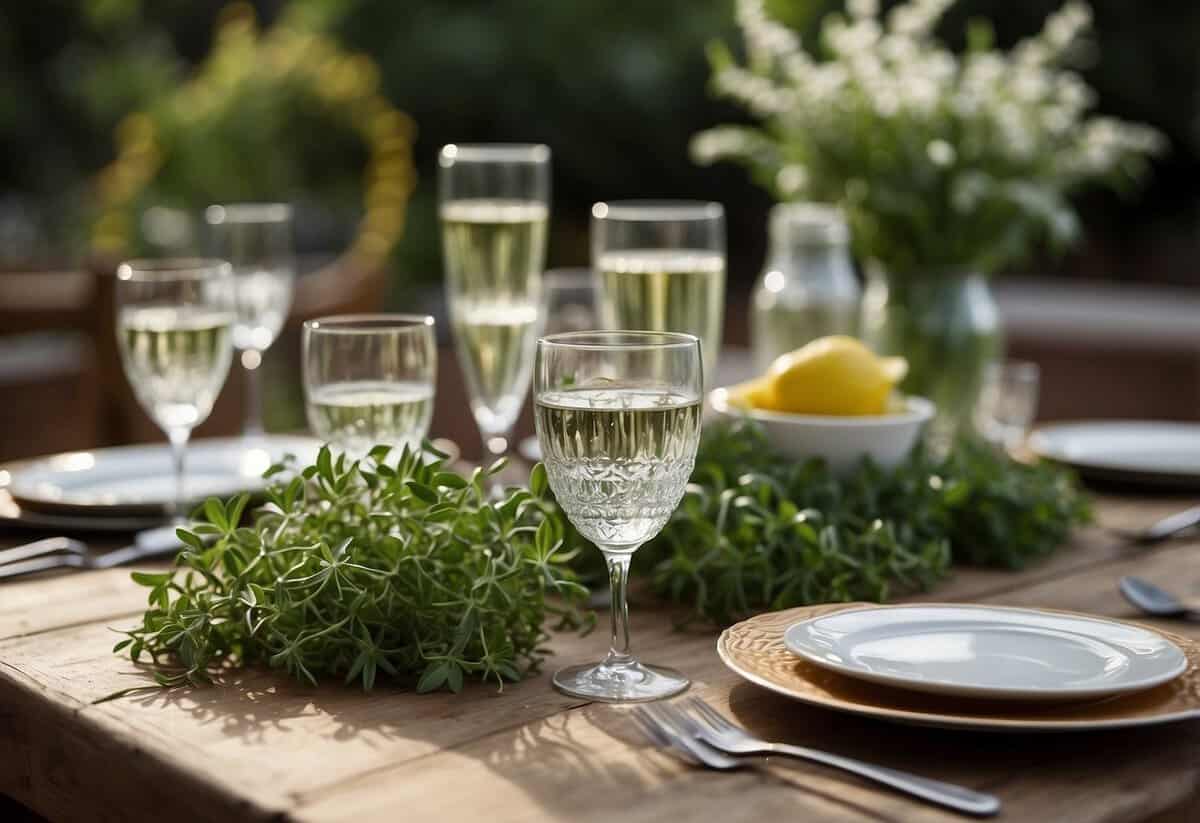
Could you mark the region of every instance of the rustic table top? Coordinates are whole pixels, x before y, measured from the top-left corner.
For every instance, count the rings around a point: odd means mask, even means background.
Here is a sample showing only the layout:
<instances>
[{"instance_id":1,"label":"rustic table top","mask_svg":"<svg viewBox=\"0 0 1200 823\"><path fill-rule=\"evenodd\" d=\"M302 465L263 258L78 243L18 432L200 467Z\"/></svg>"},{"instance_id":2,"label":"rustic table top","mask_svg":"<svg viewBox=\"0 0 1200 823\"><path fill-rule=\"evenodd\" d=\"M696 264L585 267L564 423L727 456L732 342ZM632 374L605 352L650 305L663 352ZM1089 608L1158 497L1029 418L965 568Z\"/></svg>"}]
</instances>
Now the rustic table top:
<instances>
[{"instance_id":1,"label":"rustic table top","mask_svg":"<svg viewBox=\"0 0 1200 823\"><path fill-rule=\"evenodd\" d=\"M0 790L52 820L297 820L301 821L442 820L799 820L943 821L963 819L818 767L790 762L730 773L703 772L647 747L619 708L581 702L553 692L546 673L498 693L493 686L471 686L461 695L423 695L382 688L371 694L334 685L312 690L263 670L246 671L225 687L151 694L94 705L91 700L142 681L143 673L109 651L116 637L109 628L127 626L144 605L144 590L130 582L127 570L67 574L0 586ZM633 603L635 648L645 659L681 668L695 680L695 692L761 734L864 758L993 792L1004 801L1003 821L1200 820L1200 722L1137 730L1067 735L971 734L892 725L801 705L738 680L716 657L713 630L672 631L669 614L644 601ZM1123 618L1135 616L1116 591L1117 577L1133 572L1181 591L1200 591L1200 539L1178 540L1153 550L1130 548L1095 526L1047 562L1021 573L963 570L923 600L963 600L1072 609ZM1183 506L1184 500L1106 498L1097 507L1102 525L1142 525ZM599 632L586 638L558 635L547 668L599 656L604 640ZM1200 624L1163 623L1159 626L1200 638ZM0 546L20 542L17 535L0 535Z\"/></svg>"}]
</instances>

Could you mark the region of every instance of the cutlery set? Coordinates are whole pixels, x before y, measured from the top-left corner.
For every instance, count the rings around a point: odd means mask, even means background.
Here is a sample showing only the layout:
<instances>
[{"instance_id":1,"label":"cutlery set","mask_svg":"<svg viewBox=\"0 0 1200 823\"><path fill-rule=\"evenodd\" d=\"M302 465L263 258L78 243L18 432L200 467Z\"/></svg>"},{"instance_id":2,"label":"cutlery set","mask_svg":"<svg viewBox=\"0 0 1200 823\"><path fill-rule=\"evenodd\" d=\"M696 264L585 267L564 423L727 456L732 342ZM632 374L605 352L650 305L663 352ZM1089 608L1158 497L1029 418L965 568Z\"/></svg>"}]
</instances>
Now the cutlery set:
<instances>
[{"instance_id":1,"label":"cutlery set","mask_svg":"<svg viewBox=\"0 0 1200 823\"><path fill-rule=\"evenodd\" d=\"M0 550L0 581L56 569L106 569L139 561L172 554L181 548L175 525L154 528L137 533L132 545L103 553L93 552L84 542L66 537L50 537L5 550Z\"/></svg>"},{"instance_id":2,"label":"cutlery set","mask_svg":"<svg viewBox=\"0 0 1200 823\"><path fill-rule=\"evenodd\" d=\"M728 720L703 700L690 696L682 701L645 704L633 708L631 714L636 724L651 742L659 747L673 750L685 760L716 770L733 770L749 765L740 757L756 755L783 755L837 769L926 801L972 815L989 816L999 812L1001 802L994 796L963 787L815 749L761 740Z\"/></svg>"}]
</instances>

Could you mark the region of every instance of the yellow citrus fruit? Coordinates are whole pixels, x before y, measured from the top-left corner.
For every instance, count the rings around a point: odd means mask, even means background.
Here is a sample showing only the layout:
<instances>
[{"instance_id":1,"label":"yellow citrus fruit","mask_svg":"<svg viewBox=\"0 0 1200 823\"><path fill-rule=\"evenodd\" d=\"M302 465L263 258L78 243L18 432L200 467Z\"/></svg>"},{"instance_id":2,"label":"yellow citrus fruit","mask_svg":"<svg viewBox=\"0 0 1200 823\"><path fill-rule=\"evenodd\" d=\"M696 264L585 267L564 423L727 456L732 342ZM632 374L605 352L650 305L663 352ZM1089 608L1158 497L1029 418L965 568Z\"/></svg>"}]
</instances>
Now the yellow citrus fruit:
<instances>
[{"instance_id":1,"label":"yellow citrus fruit","mask_svg":"<svg viewBox=\"0 0 1200 823\"><path fill-rule=\"evenodd\" d=\"M907 372L907 361L900 357L879 357L857 339L846 336L831 336L814 340L798 350L778 357L762 380L769 386L745 394L756 407L800 414L831 415L876 415L886 412L890 393ZM770 406L759 406L756 397L769 401Z\"/></svg>"},{"instance_id":2,"label":"yellow citrus fruit","mask_svg":"<svg viewBox=\"0 0 1200 823\"><path fill-rule=\"evenodd\" d=\"M754 408L765 410L776 410L773 387L770 381L765 377L760 377L728 388L728 398L730 405L746 409Z\"/></svg>"}]
</instances>

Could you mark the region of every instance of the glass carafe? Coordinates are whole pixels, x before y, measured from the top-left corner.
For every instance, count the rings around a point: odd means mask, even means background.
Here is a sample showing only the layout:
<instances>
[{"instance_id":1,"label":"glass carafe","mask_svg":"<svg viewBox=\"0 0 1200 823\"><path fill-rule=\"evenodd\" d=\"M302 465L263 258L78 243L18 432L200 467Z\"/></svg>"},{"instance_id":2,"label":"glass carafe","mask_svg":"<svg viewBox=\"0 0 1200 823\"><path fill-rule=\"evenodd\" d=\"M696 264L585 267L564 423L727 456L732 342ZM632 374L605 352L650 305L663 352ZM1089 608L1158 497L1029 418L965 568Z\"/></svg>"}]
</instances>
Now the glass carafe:
<instances>
[{"instance_id":1,"label":"glass carafe","mask_svg":"<svg viewBox=\"0 0 1200 823\"><path fill-rule=\"evenodd\" d=\"M832 206L809 203L781 203L773 207L770 218L770 241L767 262L754 290L750 323L755 367L760 372L764 372L775 358L819 337L835 334L856 335L861 291L848 250L849 232L841 212Z\"/></svg>"}]
</instances>

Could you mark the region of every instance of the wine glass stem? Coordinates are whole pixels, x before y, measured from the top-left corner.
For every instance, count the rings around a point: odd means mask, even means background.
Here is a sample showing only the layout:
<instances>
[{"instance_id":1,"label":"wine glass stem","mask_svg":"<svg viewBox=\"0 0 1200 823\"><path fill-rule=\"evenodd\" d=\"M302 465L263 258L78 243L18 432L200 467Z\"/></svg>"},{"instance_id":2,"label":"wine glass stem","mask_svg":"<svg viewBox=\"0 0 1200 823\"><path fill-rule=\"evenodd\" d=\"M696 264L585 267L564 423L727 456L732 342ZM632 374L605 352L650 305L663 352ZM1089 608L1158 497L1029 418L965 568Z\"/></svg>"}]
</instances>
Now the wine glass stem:
<instances>
[{"instance_id":1,"label":"wine glass stem","mask_svg":"<svg viewBox=\"0 0 1200 823\"><path fill-rule=\"evenodd\" d=\"M170 518L173 522L181 524L186 521L185 510L187 501L185 486L185 464L186 448L190 433L190 429L180 428L167 431L171 452L174 470L175 486L174 499L169 511Z\"/></svg>"},{"instance_id":2,"label":"wine glass stem","mask_svg":"<svg viewBox=\"0 0 1200 823\"><path fill-rule=\"evenodd\" d=\"M635 661L630 650L630 636L627 597L627 582L632 552L609 552L602 549L607 564L611 596L611 627L610 650L604 661L604 666L615 667L627 666Z\"/></svg>"},{"instance_id":3,"label":"wine glass stem","mask_svg":"<svg viewBox=\"0 0 1200 823\"><path fill-rule=\"evenodd\" d=\"M264 431L262 420L261 376L260 369L262 358L261 353L255 350L248 349L242 353L241 361L245 375L244 384L244 414L243 435L250 437L257 437L262 435Z\"/></svg>"}]
</instances>

